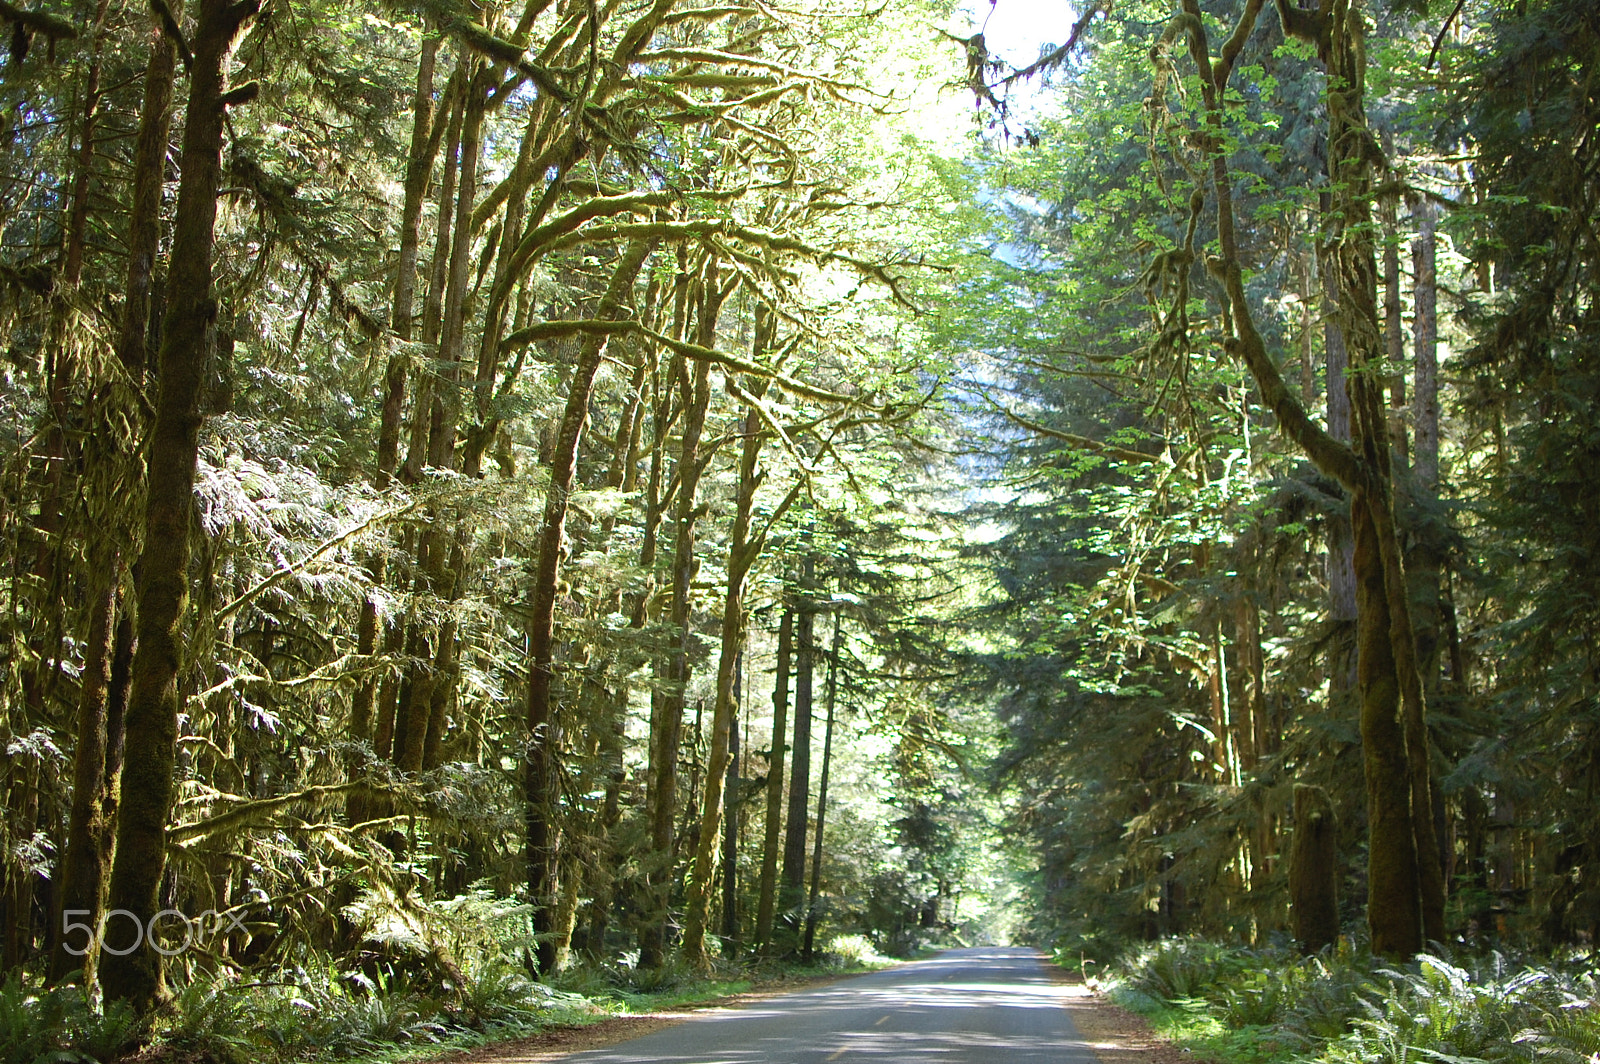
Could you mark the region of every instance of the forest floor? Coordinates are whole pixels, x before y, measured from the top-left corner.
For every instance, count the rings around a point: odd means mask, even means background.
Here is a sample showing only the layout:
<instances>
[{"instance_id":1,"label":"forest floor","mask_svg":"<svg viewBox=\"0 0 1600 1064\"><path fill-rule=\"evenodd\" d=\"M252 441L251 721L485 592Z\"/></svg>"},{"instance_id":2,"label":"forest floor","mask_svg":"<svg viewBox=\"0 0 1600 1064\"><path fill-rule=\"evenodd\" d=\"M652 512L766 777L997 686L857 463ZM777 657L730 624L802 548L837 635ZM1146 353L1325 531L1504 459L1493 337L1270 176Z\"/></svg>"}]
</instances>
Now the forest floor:
<instances>
[{"instance_id":1,"label":"forest floor","mask_svg":"<svg viewBox=\"0 0 1600 1064\"><path fill-rule=\"evenodd\" d=\"M707 1010L733 1008L856 977L859 971L805 976L788 975L759 983L743 992L672 1007L647 1014L609 1017L590 1024L558 1027L530 1036L434 1056L421 1064L544 1064L576 1053L609 1047L683 1022ZM1062 1000L1083 1042L1094 1051L1101 1064L1201 1064L1196 1056L1155 1034L1149 1021L1095 993L1076 973L1051 968L1060 984L1070 988Z\"/></svg>"}]
</instances>

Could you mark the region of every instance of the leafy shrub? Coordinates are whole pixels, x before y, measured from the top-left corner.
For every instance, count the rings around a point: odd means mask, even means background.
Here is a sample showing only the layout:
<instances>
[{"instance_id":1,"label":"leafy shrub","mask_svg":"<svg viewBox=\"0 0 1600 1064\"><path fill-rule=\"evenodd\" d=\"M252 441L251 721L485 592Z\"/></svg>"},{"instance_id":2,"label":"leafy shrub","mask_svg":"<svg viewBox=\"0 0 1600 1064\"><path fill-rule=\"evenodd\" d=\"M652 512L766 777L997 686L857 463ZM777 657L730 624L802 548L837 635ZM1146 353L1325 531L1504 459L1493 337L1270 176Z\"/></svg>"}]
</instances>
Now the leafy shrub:
<instances>
[{"instance_id":1,"label":"leafy shrub","mask_svg":"<svg viewBox=\"0 0 1600 1064\"><path fill-rule=\"evenodd\" d=\"M1380 994L1367 1002L1367 1015L1355 1020L1352 1032L1330 1043L1323 1058L1335 1064L1354 1064L1359 1061L1461 1060L1531 1063L1545 1059L1588 1060L1597 1047L1593 974L1573 973L1552 965L1516 966L1498 952L1466 968L1439 957L1422 955L1412 966L1380 973L1389 981Z\"/></svg>"},{"instance_id":2,"label":"leafy shrub","mask_svg":"<svg viewBox=\"0 0 1600 1064\"><path fill-rule=\"evenodd\" d=\"M136 1030L136 1017L124 1002L114 1002L102 1011L92 1008L80 986L64 985L37 992L30 991L20 972L13 970L0 985L0 1060L22 1064L50 1061L96 1061L110 1059L130 1041Z\"/></svg>"},{"instance_id":3,"label":"leafy shrub","mask_svg":"<svg viewBox=\"0 0 1600 1064\"><path fill-rule=\"evenodd\" d=\"M1195 939L1175 939L1143 947L1119 964L1118 1001L1139 1011L1167 1016L1169 1030L1213 1055L1240 1064L1276 1058L1327 1064L1600 1064L1600 989L1594 969L1555 960L1515 961L1500 953L1458 961L1425 955L1405 966L1387 967L1348 947L1306 959L1281 949L1228 947ZM1209 1018L1227 1025L1222 1034L1206 1026Z\"/></svg>"},{"instance_id":4,"label":"leafy shrub","mask_svg":"<svg viewBox=\"0 0 1600 1064\"><path fill-rule=\"evenodd\" d=\"M396 1045L438 1043L450 1037L501 1025L515 1015L517 1027L532 1025L528 1005L541 996L524 977L515 981L497 972L487 980L473 980L451 1008L416 988L403 973L343 972L332 968L283 970L276 979L240 985L228 977L194 981L178 989L162 1040L225 1064L256 1064L261 1060L343 1059Z\"/></svg>"},{"instance_id":5,"label":"leafy shrub","mask_svg":"<svg viewBox=\"0 0 1600 1064\"><path fill-rule=\"evenodd\" d=\"M1210 998L1220 993L1222 985L1245 969L1250 951L1198 938L1174 938L1163 940L1140 950L1123 965L1128 974L1123 982L1152 997L1170 1002L1188 999Z\"/></svg>"},{"instance_id":6,"label":"leafy shrub","mask_svg":"<svg viewBox=\"0 0 1600 1064\"><path fill-rule=\"evenodd\" d=\"M867 936L859 934L837 935L824 947L823 958L825 966L835 968L849 968L883 964L889 963L890 959L878 953L873 943Z\"/></svg>"},{"instance_id":7,"label":"leafy shrub","mask_svg":"<svg viewBox=\"0 0 1600 1064\"><path fill-rule=\"evenodd\" d=\"M1372 958L1365 955L1351 956L1347 954L1326 961L1319 957L1304 962L1295 972L1292 997L1286 1004L1281 1024L1283 1032L1303 1048L1316 1046L1341 1036L1349 1030L1353 1019L1363 1011L1364 996L1371 992L1375 975Z\"/></svg>"}]
</instances>

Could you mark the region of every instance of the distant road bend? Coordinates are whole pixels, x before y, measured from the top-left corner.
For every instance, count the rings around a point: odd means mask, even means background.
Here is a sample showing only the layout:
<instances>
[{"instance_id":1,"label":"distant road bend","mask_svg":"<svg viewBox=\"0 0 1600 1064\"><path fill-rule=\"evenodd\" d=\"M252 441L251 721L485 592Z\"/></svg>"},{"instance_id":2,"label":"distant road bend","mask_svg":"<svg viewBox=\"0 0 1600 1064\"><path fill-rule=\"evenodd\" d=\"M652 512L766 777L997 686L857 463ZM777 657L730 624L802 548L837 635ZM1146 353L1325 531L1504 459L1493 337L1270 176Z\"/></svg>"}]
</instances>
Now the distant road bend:
<instances>
[{"instance_id":1,"label":"distant road bend","mask_svg":"<svg viewBox=\"0 0 1600 1064\"><path fill-rule=\"evenodd\" d=\"M1095 1064L1095 1053L1080 1039L1064 1002L1074 989L1055 981L1037 952L1027 949L981 948L949 951L923 961L757 1002L751 1006L711 1013L624 1043L560 1058L563 1064L850 1064L857 1062L932 1062L946 1064Z\"/></svg>"}]
</instances>

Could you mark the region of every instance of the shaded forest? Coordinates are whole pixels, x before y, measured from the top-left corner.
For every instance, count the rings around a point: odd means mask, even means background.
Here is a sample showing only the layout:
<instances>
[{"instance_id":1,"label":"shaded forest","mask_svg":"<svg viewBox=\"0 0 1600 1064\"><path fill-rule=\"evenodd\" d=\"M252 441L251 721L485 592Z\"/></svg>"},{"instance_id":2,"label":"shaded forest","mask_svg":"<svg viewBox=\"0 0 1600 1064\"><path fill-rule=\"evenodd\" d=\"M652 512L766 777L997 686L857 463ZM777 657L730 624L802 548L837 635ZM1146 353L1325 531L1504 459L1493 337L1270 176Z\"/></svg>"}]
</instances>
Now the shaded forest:
<instances>
[{"instance_id":1,"label":"shaded forest","mask_svg":"<svg viewBox=\"0 0 1600 1064\"><path fill-rule=\"evenodd\" d=\"M529 1021L578 994L951 944L1014 939L1082 958L1173 935L1406 961L1430 950L1583 956L1600 934L1600 433L1600 144L1600 14L1582 0L1100 2L1056 15L1033 63L1002 60L970 11L923 0L871 5L565 0L354 4L341 0L52 0L0 7L11 41L0 61L0 425L1 646L0 1001L29 1060L60 1049L103 1060L135 1041L199 1039L290 1060ZM302 1003L369 1026L251 1041Z\"/></svg>"}]
</instances>

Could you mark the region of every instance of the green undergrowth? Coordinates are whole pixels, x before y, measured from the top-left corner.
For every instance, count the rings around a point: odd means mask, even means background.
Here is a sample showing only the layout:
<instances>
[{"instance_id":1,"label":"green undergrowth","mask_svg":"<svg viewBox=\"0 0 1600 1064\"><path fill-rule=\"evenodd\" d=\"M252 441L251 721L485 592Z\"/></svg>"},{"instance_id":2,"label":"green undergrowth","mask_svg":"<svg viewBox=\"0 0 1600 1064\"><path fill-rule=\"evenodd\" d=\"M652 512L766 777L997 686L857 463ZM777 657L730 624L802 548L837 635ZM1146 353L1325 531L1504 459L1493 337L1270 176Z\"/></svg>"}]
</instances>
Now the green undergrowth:
<instances>
[{"instance_id":1,"label":"green undergrowth","mask_svg":"<svg viewBox=\"0 0 1600 1064\"><path fill-rule=\"evenodd\" d=\"M1592 955L1524 956L1499 952L1422 955L1405 965L1386 962L1347 945L1308 959L1283 947L1244 948L1193 938L1177 938L1128 950L1095 978L1112 1001L1147 1017L1159 1035L1219 1064L1600 1064L1600 968ZM1077 954L1056 957L1064 967L1082 968Z\"/></svg>"},{"instance_id":2,"label":"green undergrowth","mask_svg":"<svg viewBox=\"0 0 1600 1064\"><path fill-rule=\"evenodd\" d=\"M271 973L194 975L177 987L150 1030L142 1032L131 1013L121 1006L94 1007L76 985L47 989L14 973L0 988L0 1060L8 1064L108 1064L129 1054L141 1042L140 1064L317 1064L334 1061L386 1064L430 1058L561 1027L586 1026L614 1017L690 1008L754 990L780 989L818 976L871 970L892 963L853 938L842 938L810 964L774 961L751 963L719 962L707 973L676 962L649 970L625 964L575 966L542 983L501 958L461 970L461 985L420 978L400 967L285 969Z\"/></svg>"}]
</instances>

